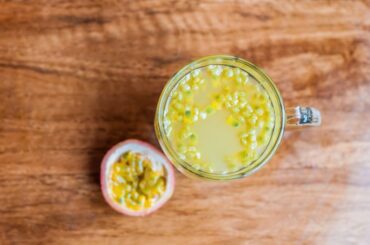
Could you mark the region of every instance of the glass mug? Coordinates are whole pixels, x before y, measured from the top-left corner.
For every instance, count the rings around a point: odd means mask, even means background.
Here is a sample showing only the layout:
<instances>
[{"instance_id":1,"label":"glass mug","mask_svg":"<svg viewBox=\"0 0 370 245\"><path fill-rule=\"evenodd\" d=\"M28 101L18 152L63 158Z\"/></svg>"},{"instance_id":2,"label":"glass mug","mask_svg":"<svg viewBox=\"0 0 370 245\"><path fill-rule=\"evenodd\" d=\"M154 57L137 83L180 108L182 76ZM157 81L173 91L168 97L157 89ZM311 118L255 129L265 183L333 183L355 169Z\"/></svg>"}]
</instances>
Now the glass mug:
<instances>
[{"instance_id":1,"label":"glass mug","mask_svg":"<svg viewBox=\"0 0 370 245\"><path fill-rule=\"evenodd\" d=\"M284 132L287 127L318 126L321 124L321 116L319 111L315 108L298 106L296 107L285 109L281 95L271 78L261 69L249 62L238 57L222 55L210 56L199 59L185 66L179 71L168 81L163 90L158 103L155 118L155 129L157 137L162 149L166 155L172 162L178 170L190 177L199 177L204 179L217 180L229 180L241 178L249 175L255 172L268 162L275 153L281 141ZM275 121L273 131L268 144L258 158L245 167L233 172L225 173L211 173L192 167L192 165L179 157L177 152L172 146L170 141L166 135L164 129L164 118L166 106L170 98L171 92L176 87L183 77L190 73L194 70L209 65L222 65L242 69L255 79L266 91L270 99L275 115Z\"/></svg>"}]
</instances>

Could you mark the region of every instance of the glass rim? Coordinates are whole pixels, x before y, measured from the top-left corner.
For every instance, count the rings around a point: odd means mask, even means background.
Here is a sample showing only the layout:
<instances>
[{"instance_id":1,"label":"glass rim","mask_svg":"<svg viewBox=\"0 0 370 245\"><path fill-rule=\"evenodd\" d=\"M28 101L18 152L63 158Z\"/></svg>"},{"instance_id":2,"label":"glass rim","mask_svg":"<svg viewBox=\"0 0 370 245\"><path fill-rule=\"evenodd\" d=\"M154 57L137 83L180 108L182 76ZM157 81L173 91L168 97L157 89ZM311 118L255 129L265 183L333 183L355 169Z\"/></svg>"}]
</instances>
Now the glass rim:
<instances>
[{"instance_id":1,"label":"glass rim","mask_svg":"<svg viewBox=\"0 0 370 245\"><path fill-rule=\"evenodd\" d=\"M213 55L204 57L193 61L182 68L171 77L165 85L160 96L156 109L154 125L157 138L162 149L166 155L177 169L186 175L192 177L198 177L213 180L225 180L238 179L252 174L258 170L267 163L274 154L280 144L285 127L285 110L283 100L281 95L275 84L269 76L260 68L248 61L235 56L223 55ZM186 75L194 70L209 65L223 65L235 67L244 70L249 74L251 74L258 83L261 84L268 93L275 112L275 125L269 142L260 156L248 165L234 172L224 173L209 173L193 167L191 164L181 159L177 156L177 152L173 148L170 141L166 135L164 129L163 120L166 107L172 91L182 79ZM275 98L275 104L271 98L272 94ZM280 110L277 117L276 109ZM229 62L235 65L225 64ZM265 89L268 85L269 91ZM280 128L276 128L277 124ZM271 141L275 138L274 142ZM200 64L207 63L204 65Z\"/></svg>"}]
</instances>

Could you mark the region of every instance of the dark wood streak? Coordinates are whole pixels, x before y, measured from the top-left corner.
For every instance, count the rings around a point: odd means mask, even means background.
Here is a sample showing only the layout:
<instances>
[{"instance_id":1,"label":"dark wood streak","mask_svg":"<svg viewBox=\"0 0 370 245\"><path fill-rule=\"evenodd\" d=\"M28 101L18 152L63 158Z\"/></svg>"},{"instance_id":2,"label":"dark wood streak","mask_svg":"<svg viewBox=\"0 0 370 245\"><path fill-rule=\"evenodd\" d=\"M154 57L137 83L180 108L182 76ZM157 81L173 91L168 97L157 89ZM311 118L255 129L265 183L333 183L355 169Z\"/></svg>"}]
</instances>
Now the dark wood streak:
<instances>
[{"instance_id":1,"label":"dark wood streak","mask_svg":"<svg viewBox=\"0 0 370 245\"><path fill-rule=\"evenodd\" d=\"M95 24L102 25L110 22L108 20L97 17L93 17L87 16L86 17L82 16L64 15L65 16L57 16L57 18L56 19L63 22L69 23L72 25L70 26L81 25L86 25Z\"/></svg>"},{"instance_id":2,"label":"dark wood streak","mask_svg":"<svg viewBox=\"0 0 370 245\"><path fill-rule=\"evenodd\" d=\"M0 63L0 67L7 68L16 69L14 70L24 69L39 73L46 74L59 74L59 72L48 69L46 69L42 67L32 66L21 64L8 64Z\"/></svg>"}]
</instances>

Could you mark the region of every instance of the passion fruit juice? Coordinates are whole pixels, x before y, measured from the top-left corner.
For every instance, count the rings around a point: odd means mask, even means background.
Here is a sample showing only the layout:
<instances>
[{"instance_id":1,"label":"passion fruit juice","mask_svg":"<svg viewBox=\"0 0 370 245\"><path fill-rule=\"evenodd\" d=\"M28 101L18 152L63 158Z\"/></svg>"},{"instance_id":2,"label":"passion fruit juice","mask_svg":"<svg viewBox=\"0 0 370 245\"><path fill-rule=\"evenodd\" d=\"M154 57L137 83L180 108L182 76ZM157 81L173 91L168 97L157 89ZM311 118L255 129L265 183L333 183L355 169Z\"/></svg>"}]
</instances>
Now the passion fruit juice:
<instances>
[{"instance_id":1,"label":"passion fruit juice","mask_svg":"<svg viewBox=\"0 0 370 245\"><path fill-rule=\"evenodd\" d=\"M258 158L264 150L270 140L274 126L275 117L271 101L266 91L252 76L242 69L224 65L209 65L194 70L182 78L176 87L172 90L165 108L164 130L178 156L195 168L206 172L224 174L236 171L246 167Z\"/></svg>"}]
</instances>

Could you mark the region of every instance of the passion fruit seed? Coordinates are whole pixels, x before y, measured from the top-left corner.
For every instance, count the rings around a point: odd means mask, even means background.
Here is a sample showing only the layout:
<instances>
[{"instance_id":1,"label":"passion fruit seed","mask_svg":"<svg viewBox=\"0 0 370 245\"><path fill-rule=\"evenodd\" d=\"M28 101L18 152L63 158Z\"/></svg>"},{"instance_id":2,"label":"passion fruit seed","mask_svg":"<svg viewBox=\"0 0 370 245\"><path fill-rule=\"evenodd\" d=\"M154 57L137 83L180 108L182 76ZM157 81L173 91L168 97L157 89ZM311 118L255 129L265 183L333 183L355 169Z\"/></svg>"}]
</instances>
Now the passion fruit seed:
<instances>
[{"instance_id":1,"label":"passion fruit seed","mask_svg":"<svg viewBox=\"0 0 370 245\"><path fill-rule=\"evenodd\" d=\"M153 162L139 153L129 151L122 155L117 162L112 165L109 184L110 184L110 189L113 200L120 204L124 205L131 210L138 211L152 207L155 203L164 193L166 189L166 172L163 166Z\"/></svg>"},{"instance_id":2,"label":"passion fruit seed","mask_svg":"<svg viewBox=\"0 0 370 245\"><path fill-rule=\"evenodd\" d=\"M220 65L209 65L204 68L199 68L193 71L182 79L178 88L172 92L171 99L165 113L166 123L166 135L178 141L175 145L176 150L180 153L181 159L185 160L195 168L210 172L214 172L211 163L204 162L201 157L201 154L197 148L197 135L193 132L189 126L195 123L199 120L205 120L214 113L219 110L226 110L231 114L226 118L226 123L240 131L240 142L244 149L243 151L230 157L227 155L225 161L229 171L235 171L242 162L243 165L248 164L257 159L258 155L262 152L261 149L267 145L271 136L275 124L274 111L268 95L260 85L250 82L250 77L248 73L238 68L233 68ZM210 100L208 104L202 107L194 103L194 96L198 93L204 93L205 81L210 81L210 85L220 91L209 96ZM175 124L181 127L174 127Z\"/></svg>"}]
</instances>

